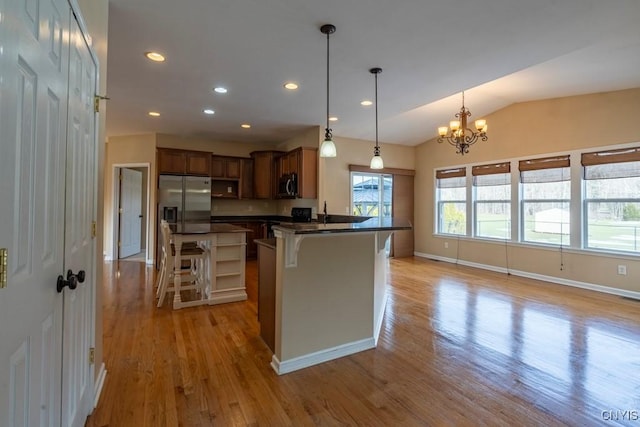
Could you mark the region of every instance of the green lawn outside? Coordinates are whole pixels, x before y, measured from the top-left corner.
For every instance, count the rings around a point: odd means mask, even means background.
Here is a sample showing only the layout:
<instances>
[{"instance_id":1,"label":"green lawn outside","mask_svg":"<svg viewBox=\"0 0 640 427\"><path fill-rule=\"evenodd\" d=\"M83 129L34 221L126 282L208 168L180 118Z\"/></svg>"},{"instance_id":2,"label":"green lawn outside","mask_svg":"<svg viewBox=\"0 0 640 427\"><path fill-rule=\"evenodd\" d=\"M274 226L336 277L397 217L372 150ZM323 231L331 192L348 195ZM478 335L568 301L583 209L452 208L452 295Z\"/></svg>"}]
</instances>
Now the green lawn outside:
<instances>
[{"instance_id":1,"label":"green lawn outside","mask_svg":"<svg viewBox=\"0 0 640 427\"><path fill-rule=\"evenodd\" d=\"M591 248L640 253L640 221L600 221L589 226L588 246ZM507 236L511 221L503 215L486 214L479 217L477 235L484 237L503 239ZM525 241L541 243L569 245L569 234L533 232L534 224L533 216L526 218L524 237Z\"/></svg>"}]
</instances>

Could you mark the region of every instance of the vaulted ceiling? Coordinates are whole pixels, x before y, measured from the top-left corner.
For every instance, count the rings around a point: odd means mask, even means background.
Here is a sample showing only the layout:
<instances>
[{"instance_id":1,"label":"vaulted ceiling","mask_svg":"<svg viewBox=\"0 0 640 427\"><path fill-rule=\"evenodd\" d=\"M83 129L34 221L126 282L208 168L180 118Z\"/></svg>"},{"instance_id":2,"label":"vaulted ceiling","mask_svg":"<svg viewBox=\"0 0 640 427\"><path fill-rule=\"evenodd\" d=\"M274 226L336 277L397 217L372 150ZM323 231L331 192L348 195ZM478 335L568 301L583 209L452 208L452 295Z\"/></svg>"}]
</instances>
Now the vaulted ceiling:
<instances>
[{"instance_id":1,"label":"vaulted ceiling","mask_svg":"<svg viewBox=\"0 0 640 427\"><path fill-rule=\"evenodd\" d=\"M318 28L329 22L338 28L330 37L330 111L339 119L331 124L335 136L374 140L374 106L362 107L360 101L374 98L374 79L368 69L382 67L378 82L379 133L381 142L414 145L436 136L437 125L446 125L460 107L462 90L474 120L516 102L640 87L640 3L636 0L403 0L393 1L383 0L110 0L109 32L107 136L155 132L241 142L280 142L312 126L326 126L326 37ZM167 57L164 63L153 63L144 57L145 51L159 51ZM293 92L282 88L286 81L295 81L300 87ZM224 95L211 91L216 85L228 88ZM205 107L216 111L211 117L202 113ZM158 111L161 117L149 117L148 111ZM250 123L251 129L240 128L241 123Z\"/></svg>"}]
</instances>

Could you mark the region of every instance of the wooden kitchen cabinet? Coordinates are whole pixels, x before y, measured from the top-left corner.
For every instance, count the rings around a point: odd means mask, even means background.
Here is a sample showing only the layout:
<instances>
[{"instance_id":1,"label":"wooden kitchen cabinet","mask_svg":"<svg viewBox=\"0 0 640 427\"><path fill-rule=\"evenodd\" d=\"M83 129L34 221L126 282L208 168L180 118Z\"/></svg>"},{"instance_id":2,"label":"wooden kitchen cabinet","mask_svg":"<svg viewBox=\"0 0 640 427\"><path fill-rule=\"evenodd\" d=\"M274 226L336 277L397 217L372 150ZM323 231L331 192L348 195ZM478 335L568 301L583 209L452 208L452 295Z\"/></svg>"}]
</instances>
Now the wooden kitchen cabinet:
<instances>
[{"instance_id":1,"label":"wooden kitchen cabinet","mask_svg":"<svg viewBox=\"0 0 640 427\"><path fill-rule=\"evenodd\" d=\"M217 179L240 179L241 175L241 159L236 157L219 156L213 155L211 158L211 177Z\"/></svg>"},{"instance_id":2,"label":"wooden kitchen cabinet","mask_svg":"<svg viewBox=\"0 0 640 427\"><path fill-rule=\"evenodd\" d=\"M205 176L209 176L211 163L210 153L206 152L186 152L186 174L189 175Z\"/></svg>"},{"instance_id":3,"label":"wooden kitchen cabinet","mask_svg":"<svg viewBox=\"0 0 640 427\"><path fill-rule=\"evenodd\" d=\"M157 148L157 164L158 174L194 175L197 176L209 176L210 172L210 153L204 152L162 148Z\"/></svg>"},{"instance_id":4,"label":"wooden kitchen cabinet","mask_svg":"<svg viewBox=\"0 0 640 427\"><path fill-rule=\"evenodd\" d=\"M254 176L253 180L254 184L253 188L254 192L254 198L259 199L273 199L277 193L277 178L275 175L275 161L282 152L276 151L256 151L251 153L251 156L254 162Z\"/></svg>"},{"instance_id":5,"label":"wooden kitchen cabinet","mask_svg":"<svg viewBox=\"0 0 640 427\"><path fill-rule=\"evenodd\" d=\"M312 199L317 198L317 148L305 147L300 147L290 151L277 158L276 163L276 175L278 179L284 175L291 174L296 174L298 181L298 198L305 198Z\"/></svg>"},{"instance_id":6,"label":"wooden kitchen cabinet","mask_svg":"<svg viewBox=\"0 0 640 427\"><path fill-rule=\"evenodd\" d=\"M185 173L186 169L186 154L183 150L165 149L159 149L157 151L157 168L159 174L177 174L181 175Z\"/></svg>"},{"instance_id":7,"label":"wooden kitchen cabinet","mask_svg":"<svg viewBox=\"0 0 640 427\"><path fill-rule=\"evenodd\" d=\"M240 165L241 169L240 194L240 199L250 199L254 198L254 163L253 159L247 158L243 158Z\"/></svg>"},{"instance_id":8,"label":"wooden kitchen cabinet","mask_svg":"<svg viewBox=\"0 0 640 427\"><path fill-rule=\"evenodd\" d=\"M246 259L256 259L257 255L257 245L255 241L263 238L263 231L262 222L253 221L249 222L234 222L230 224L237 226L251 230L251 231L246 233Z\"/></svg>"}]
</instances>

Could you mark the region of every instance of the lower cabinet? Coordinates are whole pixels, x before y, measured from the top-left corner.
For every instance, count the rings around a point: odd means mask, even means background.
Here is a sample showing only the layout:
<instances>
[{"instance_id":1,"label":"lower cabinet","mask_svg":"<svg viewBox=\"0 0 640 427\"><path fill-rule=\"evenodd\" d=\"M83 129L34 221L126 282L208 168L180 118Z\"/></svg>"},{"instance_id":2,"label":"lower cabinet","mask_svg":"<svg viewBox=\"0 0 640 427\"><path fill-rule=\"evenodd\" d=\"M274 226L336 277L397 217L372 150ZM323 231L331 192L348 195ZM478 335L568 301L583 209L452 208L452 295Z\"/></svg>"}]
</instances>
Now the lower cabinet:
<instances>
[{"instance_id":1,"label":"lower cabinet","mask_svg":"<svg viewBox=\"0 0 640 427\"><path fill-rule=\"evenodd\" d=\"M235 222L231 225L239 226L251 230L251 232L247 232L246 241L246 259L256 259L257 255L257 246L254 240L265 238L264 234L262 222L247 222L245 223Z\"/></svg>"}]
</instances>

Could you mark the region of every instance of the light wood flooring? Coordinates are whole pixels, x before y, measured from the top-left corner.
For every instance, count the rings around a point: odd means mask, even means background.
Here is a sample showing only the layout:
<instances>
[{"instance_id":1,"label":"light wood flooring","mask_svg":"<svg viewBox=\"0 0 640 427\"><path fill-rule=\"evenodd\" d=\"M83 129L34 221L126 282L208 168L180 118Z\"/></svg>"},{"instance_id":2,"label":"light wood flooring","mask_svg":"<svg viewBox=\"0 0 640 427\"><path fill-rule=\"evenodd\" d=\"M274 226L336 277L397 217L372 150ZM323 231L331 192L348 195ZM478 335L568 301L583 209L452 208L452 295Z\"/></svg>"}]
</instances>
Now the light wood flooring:
<instances>
[{"instance_id":1,"label":"light wood flooring","mask_svg":"<svg viewBox=\"0 0 640 427\"><path fill-rule=\"evenodd\" d=\"M104 357L108 373L99 405L87 422L87 426L436 426L471 426L640 425L640 301L418 258L390 259L388 304L377 348L278 377L269 366L271 354L260 338L256 314L256 262L248 262L247 279L251 301L171 311L168 304L159 309L155 307L154 269L141 263L123 261L104 264Z\"/></svg>"}]
</instances>

